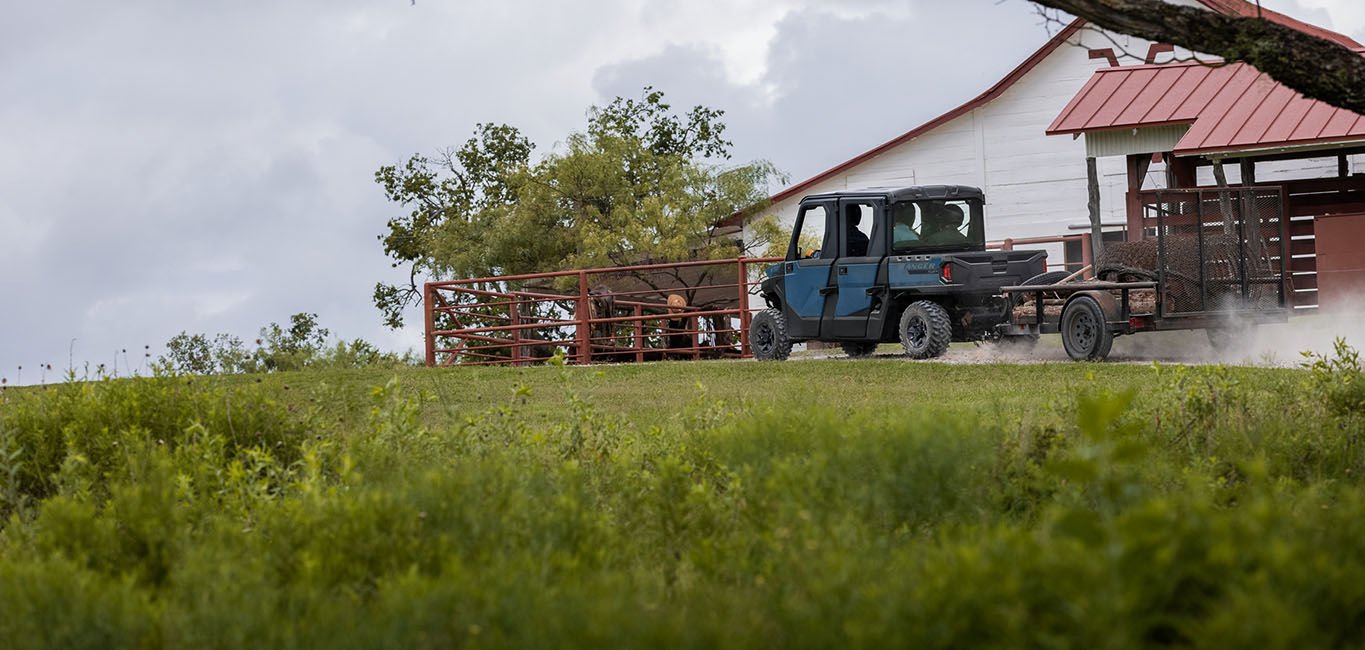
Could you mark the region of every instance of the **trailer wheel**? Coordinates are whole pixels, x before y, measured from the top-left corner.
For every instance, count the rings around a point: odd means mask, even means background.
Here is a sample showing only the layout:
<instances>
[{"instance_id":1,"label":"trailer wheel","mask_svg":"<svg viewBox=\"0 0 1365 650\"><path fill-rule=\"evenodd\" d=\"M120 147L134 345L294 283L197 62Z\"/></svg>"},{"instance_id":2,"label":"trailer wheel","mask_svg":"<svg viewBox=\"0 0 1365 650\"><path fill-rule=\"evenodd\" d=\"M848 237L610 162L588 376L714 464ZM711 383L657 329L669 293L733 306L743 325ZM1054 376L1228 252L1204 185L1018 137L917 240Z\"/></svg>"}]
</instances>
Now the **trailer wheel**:
<instances>
[{"instance_id":1,"label":"trailer wheel","mask_svg":"<svg viewBox=\"0 0 1365 650\"><path fill-rule=\"evenodd\" d=\"M1105 316L1097 301L1088 296L1080 296L1067 304L1062 313L1060 327L1064 346L1071 359L1079 361L1097 361L1104 360L1110 352L1113 340L1113 334L1108 328Z\"/></svg>"},{"instance_id":2,"label":"trailer wheel","mask_svg":"<svg viewBox=\"0 0 1365 650\"><path fill-rule=\"evenodd\" d=\"M751 322L749 332L749 342L755 358L761 361L778 361L785 360L789 357L793 343L788 336L784 315L780 311L773 309L767 309L756 314Z\"/></svg>"},{"instance_id":3,"label":"trailer wheel","mask_svg":"<svg viewBox=\"0 0 1365 650\"><path fill-rule=\"evenodd\" d=\"M850 357L858 358L871 356L875 351L878 345L877 341L846 341L841 343L842 350Z\"/></svg>"},{"instance_id":4,"label":"trailer wheel","mask_svg":"<svg viewBox=\"0 0 1365 650\"><path fill-rule=\"evenodd\" d=\"M951 341L951 324L946 310L936 303L928 300L922 300L910 304L902 313L899 328L901 342L907 355L915 359L927 359L940 356L946 352Z\"/></svg>"}]
</instances>

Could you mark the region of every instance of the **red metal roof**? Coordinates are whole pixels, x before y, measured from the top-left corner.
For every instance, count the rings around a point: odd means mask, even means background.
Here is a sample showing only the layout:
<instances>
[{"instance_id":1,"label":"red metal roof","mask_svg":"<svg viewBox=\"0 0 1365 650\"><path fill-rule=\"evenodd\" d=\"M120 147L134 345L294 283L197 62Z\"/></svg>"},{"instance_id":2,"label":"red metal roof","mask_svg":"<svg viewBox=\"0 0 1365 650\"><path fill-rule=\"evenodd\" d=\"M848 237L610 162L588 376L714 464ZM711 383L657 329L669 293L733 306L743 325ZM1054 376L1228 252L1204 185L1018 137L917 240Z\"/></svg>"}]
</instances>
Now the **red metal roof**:
<instances>
[{"instance_id":1,"label":"red metal roof","mask_svg":"<svg viewBox=\"0 0 1365 650\"><path fill-rule=\"evenodd\" d=\"M1098 70L1047 129L1049 135L1067 134L1187 123L1191 127L1174 148L1177 155L1203 154L1221 151L1269 148L1365 139L1365 116L1306 98L1245 63L1211 65L1192 63L1114 67Z\"/></svg>"}]
</instances>

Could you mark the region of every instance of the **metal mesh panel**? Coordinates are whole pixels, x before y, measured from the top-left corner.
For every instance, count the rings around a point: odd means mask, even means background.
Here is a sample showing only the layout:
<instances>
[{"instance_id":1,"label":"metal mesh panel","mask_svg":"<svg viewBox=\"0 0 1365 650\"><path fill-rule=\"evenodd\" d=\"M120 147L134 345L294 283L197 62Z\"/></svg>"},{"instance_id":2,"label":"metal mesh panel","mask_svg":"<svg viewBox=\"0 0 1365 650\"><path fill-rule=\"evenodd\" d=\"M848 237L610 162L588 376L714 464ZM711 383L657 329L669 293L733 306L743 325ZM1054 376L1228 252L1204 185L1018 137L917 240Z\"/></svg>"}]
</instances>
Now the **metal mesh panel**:
<instances>
[{"instance_id":1,"label":"metal mesh panel","mask_svg":"<svg viewBox=\"0 0 1365 650\"><path fill-rule=\"evenodd\" d=\"M1282 251L1282 200L1279 188L1230 188L1226 189L1161 191L1144 201L1147 231L1155 237L1157 278L1161 285L1163 312L1169 315L1275 308L1283 305L1284 265Z\"/></svg>"}]
</instances>

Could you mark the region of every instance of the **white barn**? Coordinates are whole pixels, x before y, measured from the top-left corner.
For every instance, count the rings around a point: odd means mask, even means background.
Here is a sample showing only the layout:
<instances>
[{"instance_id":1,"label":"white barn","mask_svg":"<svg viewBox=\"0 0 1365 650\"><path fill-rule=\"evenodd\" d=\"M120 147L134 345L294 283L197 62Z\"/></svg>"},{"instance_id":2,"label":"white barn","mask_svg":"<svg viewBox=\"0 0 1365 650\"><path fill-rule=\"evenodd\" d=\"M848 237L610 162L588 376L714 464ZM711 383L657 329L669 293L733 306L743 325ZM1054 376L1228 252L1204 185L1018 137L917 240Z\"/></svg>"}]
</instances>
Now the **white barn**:
<instances>
[{"instance_id":1,"label":"white barn","mask_svg":"<svg viewBox=\"0 0 1365 650\"><path fill-rule=\"evenodd\" d=\"M1103 34L1079 19L1064 28L1004 78L976 98L873 149L772 195L772 205L759 216L776 215L786 229L794 222L799 201L806 195L849 189L926 184L955 184L981 187L986 195L987 236L990 240L1075 234L1078 228L1088 226L1086 141L1069 137L1048 137L1044 131L1099 68L1112 64L1100 51L1118 45L1126 52L1138 55L1149 53L1149 61L1158 56L1149 41L1123 35ZM1103 223L1124 224L1128 181L1123 157L1098 157L1101 216ZM1259 8L1243 0L1172 0L1179 3L1228 14L1254 16ZM1361 46L1349 38L1265 9L1262 17L1356 48ZM1319 174L1301 162L1268 167L1259 173L1262 180L1273 180L1279 173L1301 178ZM1061 246L1052 246L1051 262L1061 262ZM746 221L744 233L746 241L753 241ZM1149 174L1157 174L1161 166L1155 164Z\"/></svg>"}]
</instances>

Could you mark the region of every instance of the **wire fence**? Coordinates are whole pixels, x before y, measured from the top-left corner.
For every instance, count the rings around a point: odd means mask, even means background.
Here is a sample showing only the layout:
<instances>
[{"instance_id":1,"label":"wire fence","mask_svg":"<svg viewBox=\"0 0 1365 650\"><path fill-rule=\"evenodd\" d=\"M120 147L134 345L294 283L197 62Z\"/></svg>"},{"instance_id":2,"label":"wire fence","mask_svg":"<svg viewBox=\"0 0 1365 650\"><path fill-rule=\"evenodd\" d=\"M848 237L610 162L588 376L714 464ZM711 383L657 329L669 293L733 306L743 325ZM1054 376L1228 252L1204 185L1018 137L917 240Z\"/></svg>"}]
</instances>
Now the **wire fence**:
<instances>
[{"instance_id":1,"label":"wire fence","mask_svg":"<svg viewBox=\"0 0 1365 650\"><path fill-rule=\"evenodd\" d=\"M1287 306L1285 264L1291 253L1282 192L1274 186L1214 189L1163 190L1143 195L1144 227L1156 241L1156 269L1162 292L1162 307L1168 315L1204 314L1219 311L1255 310Z\"/></svg>"}]
</instances>

